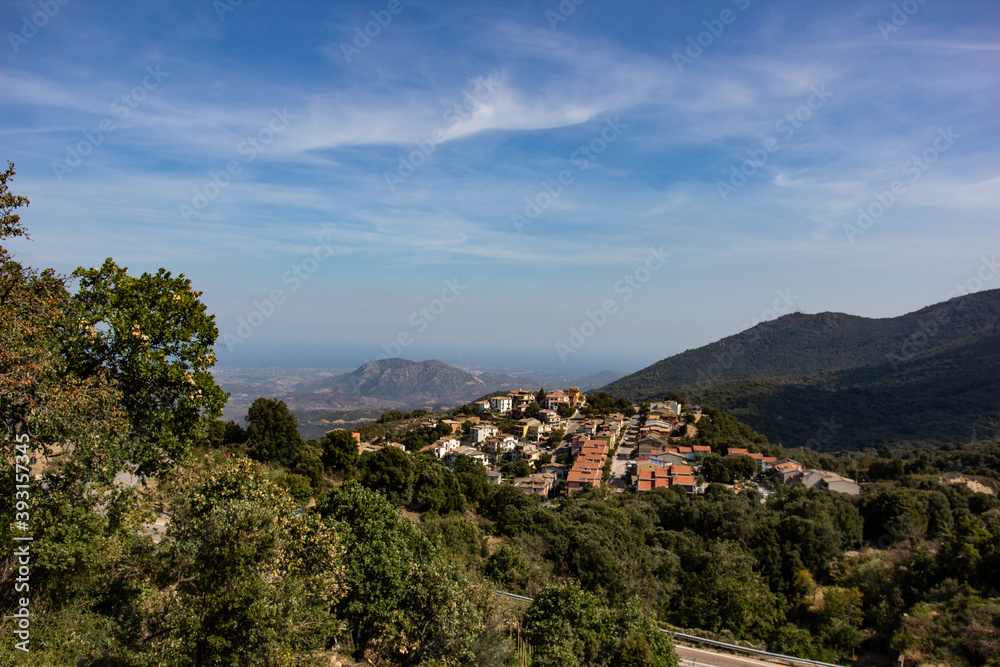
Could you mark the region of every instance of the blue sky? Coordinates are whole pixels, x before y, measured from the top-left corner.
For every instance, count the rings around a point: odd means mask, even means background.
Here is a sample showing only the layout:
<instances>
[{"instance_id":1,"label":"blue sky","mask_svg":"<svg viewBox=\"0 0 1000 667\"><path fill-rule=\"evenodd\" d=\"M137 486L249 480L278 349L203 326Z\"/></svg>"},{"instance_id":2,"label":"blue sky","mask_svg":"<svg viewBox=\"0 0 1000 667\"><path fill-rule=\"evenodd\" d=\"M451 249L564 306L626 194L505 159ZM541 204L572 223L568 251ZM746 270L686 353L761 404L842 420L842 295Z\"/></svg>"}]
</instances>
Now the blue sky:
<instances>
[{"instance_id":1,"label":"blue sky","mask_svg":"<svg viewBox=\"0 0 1000 667\"><path fill-rule=\"evenodd\" d=\"M943 300L961 290L1000 288L994 257L1000 250L1000 3L968 1L798 3L751 0L692 2L273 2L264 0L130 3L37 0L5 2L0 9L0 158L17 164L14 190L33 200L24 217L33 240L10 244L22 262L68 271L113 257L134 272L164 267L193 279L228 344L219 350L220 364L353 367L381 355L537 370L631 371L793 309L891 317Z\"/></svg>"}]
</instances>

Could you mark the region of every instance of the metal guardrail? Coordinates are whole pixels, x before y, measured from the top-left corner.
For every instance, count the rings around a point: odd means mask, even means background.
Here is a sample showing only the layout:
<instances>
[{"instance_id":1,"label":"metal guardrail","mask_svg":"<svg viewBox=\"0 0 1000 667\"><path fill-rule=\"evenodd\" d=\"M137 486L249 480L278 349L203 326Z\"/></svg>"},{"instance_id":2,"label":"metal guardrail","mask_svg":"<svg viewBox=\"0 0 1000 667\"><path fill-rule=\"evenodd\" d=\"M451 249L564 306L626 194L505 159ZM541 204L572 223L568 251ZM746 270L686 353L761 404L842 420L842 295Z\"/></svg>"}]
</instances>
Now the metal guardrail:
<instances>
[{"instance_id":1,"label":"metal guardrail","mask_svg":"<svg viewBox=\"0 0 1000 667\"><path fill-rule=\"evenodd\" d=\"M677 640L692 643L697 643L727 650L745 653L756 656L788 661L793 663L818 667L843 667L839 665L768 652L700 637L677 632L661 628L661 632L670 634ZM492 591L497 595L531 603L534 599L500 591Z\"/></svg>"},{"instance_id":2,"label":"metal guardrail","mask_svg":"<svg viewBox=\"0 0 1000 667\"><path fill-rule=\"evenodd\" d=\"M843 667L839 665L779 654L749 648L681 633L673 632L674 638L683 641L691 643L698 643L715 647L729 650L742 652L756 656L782 660L793 662L797 664L810 665L818 667ZM661 629L662 632L670 632L672 631Z\"/></svg>"}]
</instances>

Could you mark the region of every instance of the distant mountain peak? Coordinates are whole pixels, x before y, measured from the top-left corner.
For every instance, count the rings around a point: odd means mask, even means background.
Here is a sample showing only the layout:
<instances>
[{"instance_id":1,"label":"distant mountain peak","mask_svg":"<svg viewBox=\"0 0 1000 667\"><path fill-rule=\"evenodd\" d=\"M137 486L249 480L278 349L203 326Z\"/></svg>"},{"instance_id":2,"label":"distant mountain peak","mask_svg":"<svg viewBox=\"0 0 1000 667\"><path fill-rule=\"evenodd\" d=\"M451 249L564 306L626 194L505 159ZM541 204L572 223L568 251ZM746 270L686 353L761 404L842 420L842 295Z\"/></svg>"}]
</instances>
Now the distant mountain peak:
<instances>
[{"instance_id":1,"label":"distant mountain peak","mask_svg":"<svg viewBox=\"0 0 1000 667\"><path fill-rule=\"evenodd\" d=\"M293 390L288 400L298 409L354 409L355 404L371 407L373 400L387 408L417 406L434 403L460 405L491 391L516 387L517 381L507 376L492 376L481 378L437 360L429 360L418 362L400 358L389 358L366 362L350 373L340 375Z\"/></svg>"}]
</instances>

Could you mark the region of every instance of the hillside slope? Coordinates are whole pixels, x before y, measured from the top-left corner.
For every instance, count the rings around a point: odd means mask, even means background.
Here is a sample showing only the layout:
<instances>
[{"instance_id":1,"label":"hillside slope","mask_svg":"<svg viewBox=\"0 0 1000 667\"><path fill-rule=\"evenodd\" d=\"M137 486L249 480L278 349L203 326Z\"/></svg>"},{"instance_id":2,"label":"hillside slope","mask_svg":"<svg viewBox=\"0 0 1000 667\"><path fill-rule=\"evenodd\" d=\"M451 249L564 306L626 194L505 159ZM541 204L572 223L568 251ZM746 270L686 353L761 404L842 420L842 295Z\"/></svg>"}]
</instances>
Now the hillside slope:
<instances>
[{"instance_id":1,"label":"hillside slope","mask_svg":"<svg viewBox=\"0 0 1000 667\"><path fill-rule=\"evenodd\" d=\"M871 319L837 313L791 314L714 343L661 361L605 387L606 391L635 400L658 398L673 390L732 412L771 439L789 446L806 445L822 450L853 449L891 444L915 446L948 442L969 442L975 432L980 439L1000 435L1000 289L952 299L897 318ZM834 427L822 426L833 419Z\"/></svg>"}]
</instances>

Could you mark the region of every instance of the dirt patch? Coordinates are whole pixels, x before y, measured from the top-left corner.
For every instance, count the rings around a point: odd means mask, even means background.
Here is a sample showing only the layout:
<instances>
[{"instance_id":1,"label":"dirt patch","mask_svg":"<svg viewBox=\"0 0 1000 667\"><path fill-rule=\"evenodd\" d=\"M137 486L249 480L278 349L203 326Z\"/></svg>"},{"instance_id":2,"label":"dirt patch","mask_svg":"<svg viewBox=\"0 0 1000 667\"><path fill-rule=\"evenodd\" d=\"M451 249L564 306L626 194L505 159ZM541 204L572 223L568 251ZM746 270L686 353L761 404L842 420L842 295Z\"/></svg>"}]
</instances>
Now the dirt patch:
<instances>
[{"instance_id":1,"label":"dirt patch","mask_svg":"<svg viewBox=\"0 0 1000 667\"><path fill-rule=\"evenodd\" d=\"M996 484L993 480L989 480L984 478L975 479L960 475L944 475L939 480L944 483L964 484L975 493L982 493L990 495L997 495L995 488Z\"/></svg>"},{"instance_id":2,"label":"dirt patch","mask_svg":"<svg viewBox=\"0 0 1000 667\"><path fill-rule=\"evenodd\" d=\"M491 556L503 541L502 538L493 536L487 536L485 539L488 552Z\"/></svg>"}]
</instances>

